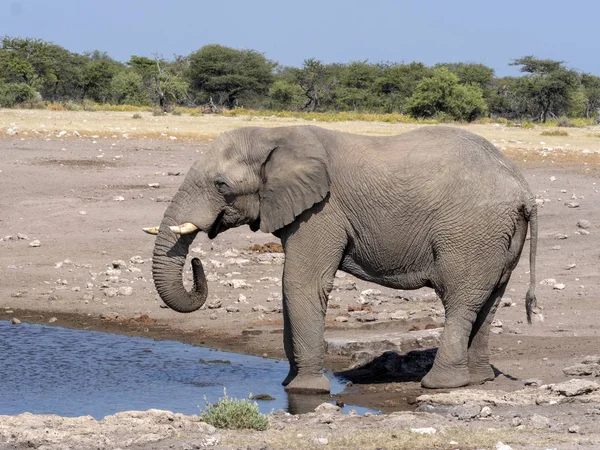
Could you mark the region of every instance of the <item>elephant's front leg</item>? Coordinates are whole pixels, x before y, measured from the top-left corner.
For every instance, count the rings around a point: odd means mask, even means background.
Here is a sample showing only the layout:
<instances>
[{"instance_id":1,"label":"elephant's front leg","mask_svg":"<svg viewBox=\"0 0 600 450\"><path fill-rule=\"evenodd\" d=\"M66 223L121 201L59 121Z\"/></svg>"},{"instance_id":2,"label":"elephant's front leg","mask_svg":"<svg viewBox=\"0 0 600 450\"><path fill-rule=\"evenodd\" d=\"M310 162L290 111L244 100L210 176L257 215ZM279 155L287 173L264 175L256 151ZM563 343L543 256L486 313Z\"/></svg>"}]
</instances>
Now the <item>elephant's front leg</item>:
<instances>
[{"instance_id":1,"label":"elephant's front leg","mask_svg":"<svg viewBox=\"0 0 600 450\"><path fill-rule=\"evenodd\" d=\"M284 342L285 352L290 364L290 371L283 383L289 392L317 393L328 393L330 389L330 382L322 373L324 354L324 329L328 295L331 289L336 270L339 266L345 245L345 236L330 229L310 230L314 227L310 220L301 224L294 233L283 239L286 255L283 277Z\"/></svg>"}]
</instances>

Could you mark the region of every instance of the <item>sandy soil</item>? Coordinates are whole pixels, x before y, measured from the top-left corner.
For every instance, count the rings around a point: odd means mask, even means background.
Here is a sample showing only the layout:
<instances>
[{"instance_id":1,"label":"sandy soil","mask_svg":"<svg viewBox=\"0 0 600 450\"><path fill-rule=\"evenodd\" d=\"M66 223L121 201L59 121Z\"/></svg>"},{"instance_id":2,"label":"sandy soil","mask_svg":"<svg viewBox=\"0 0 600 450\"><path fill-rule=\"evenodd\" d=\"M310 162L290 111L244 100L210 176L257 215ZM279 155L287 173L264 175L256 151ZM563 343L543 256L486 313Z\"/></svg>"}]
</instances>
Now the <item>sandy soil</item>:
<instances>
[{"instance_id":1,"label":"sandy soil","mask_svg":"<svg viewBox=\"0 0 600 450\"><path fill-rule=\"evenodd\" d=\"M0 319L22 321L172 339L272 357L283 357L280 283L283 255L262 252L262 245L277 241L274 236L251 232L247 227L231 230L212 241L202 236L194 242L193 253L203 259L210 282L208 307L186 316L166 309L153 289L149 263L154 239L140 231L143 226L156 225L191 163L214 136L229 129L252 125L269 126L307 123L300 120L170 116L156 117L142 112L142 119L131 119L132 113L84 113L0 110ZM539 201L538 298L543 309L531 327L525 323L524 297L529 277L527 245L496 318L499 322L491 338L492 358L498 377L477 389L511 392L524 388L524 380L536 378L547 384L572 379L562 369L579 363L587 355L600 355L599 297L600 215L600 127L568 130L570 136L540 136L542 129L525 130L494 125L471 125L468 129L489 139L520 165ZM327 314L328 367L338 370L358 366L350 375L354 382L337 400L372 407L388 412L415 409L415 398L424 393L417 384L432 353L409 354L408 359L420 359L415 372L406 377L391 369L404 365L403 360L386 359L363 365L387 349L401 354L434 346L444 319L441 304L429 290L399 292L339 274ZM416 125L349 122L316 125L364 134L398 134ZM587 407L572 407L565 413L584 423L592 420ZM564 414L549 407L543 415ZM234 280L244 280L250 286L240 287ZM522 411L534 415L536 405Z\"/></svg>"}]
</instances>

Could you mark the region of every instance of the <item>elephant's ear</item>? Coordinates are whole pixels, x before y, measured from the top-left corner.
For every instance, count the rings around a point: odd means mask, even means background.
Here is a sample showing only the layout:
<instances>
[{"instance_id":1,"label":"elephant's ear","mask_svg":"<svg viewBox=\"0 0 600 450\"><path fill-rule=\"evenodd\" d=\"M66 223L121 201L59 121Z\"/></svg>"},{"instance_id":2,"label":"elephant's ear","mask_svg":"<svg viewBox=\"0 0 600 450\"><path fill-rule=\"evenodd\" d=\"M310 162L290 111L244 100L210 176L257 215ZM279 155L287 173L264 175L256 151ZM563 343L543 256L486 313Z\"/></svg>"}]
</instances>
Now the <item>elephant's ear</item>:
<instances>
[{"instance_id":1,"label":"elephant's ear","mask_svg":"<svg viewBox=\"0 0 600 450\"><path fill-rule=\"evenodd\" d=\"M325 198L329 192L330 182L326 161L326 155L324 147L313 133L297 131L290 136L277 142L277 146L270 152L262 167L261 172L262 183L259 191L260 199L260 230L266 233L271 233L293 222L297 216Z\"/></svg>"}]
</instances>

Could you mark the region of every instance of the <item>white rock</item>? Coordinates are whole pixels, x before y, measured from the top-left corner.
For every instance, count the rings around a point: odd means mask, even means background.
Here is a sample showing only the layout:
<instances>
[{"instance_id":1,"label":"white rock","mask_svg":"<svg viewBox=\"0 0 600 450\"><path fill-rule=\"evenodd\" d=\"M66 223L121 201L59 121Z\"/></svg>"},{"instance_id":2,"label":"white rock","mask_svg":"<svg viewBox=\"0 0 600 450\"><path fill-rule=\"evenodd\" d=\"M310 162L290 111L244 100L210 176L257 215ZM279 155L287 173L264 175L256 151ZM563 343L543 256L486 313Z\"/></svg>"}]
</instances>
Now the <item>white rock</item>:
<instances>
[{"instance_id":1,"label":"white rock","mask_svg":"<svg viewBox=\"0 0 600 450\"><path fill-rule=\"evenodd\" d=\"M119 295L125 296L129 296L133 294L133 288L129 286L120 286L118 290Z\"/></svg>"},{"instance_id":2,"label":"white rock","mask_svg":"<svg viewBox=\"0 0 600 450\"><path fill-rule=\"evenodd\" d=\"M241 310L238 307L234 306L228 306L226 309L227 312L232 313L238 312Z\"/></svg>"},{"instance_id":3,"label":"white rock","mask_svg":"<svg viewBox=\"0 0 600 450\"><path fill-rule=\"evenodd\" d=\"M540 280L540 285L553 285L557 283L557 280L553 278L547 278L549 279L545 279L541 281Z\"/></svg>"},{"instance_id":4,"label":"white rock","mask_svg":"<svg viewBox=\"0 0 600 450\"><path fill-rule=\"evenodd\" d=\"M424 428L411 428L410 431L417 434L431 435L436 434L437 430L435 428L431 427L426 427Z\"/></svg>"},{"instance_id":5,"label":"white rock","mask_svg":"<svg viewBox=\"0 0 600 450\"><path fill-rule=\"evenodd\" d=\"M551 176L550 179L551 183L552 182L556 181L556 177L555 176Z\"/></svg>"},{"instance_id":6,"label":"white rock","mask_svg":"<svg viewBox=\"0 0 600 450\"><path fill-rule=\"evenodd\" d=\"M104 290L104 295L108 297L115 297L118 295L118 291L116 288L112 288L112 287Z\"/></svg>"},{"instance_id":7,"label":"white rock","mask_svg":"<svg viewBox=\"0 0 600 450\"><path fill-rule=\"evenodd\" d=\"M561 290L565 289L566 286L562 283L557 283L553 285L553 289L556 290Z\"/></svg>"},{"instance_id":8,"label":"white rock","mask_svg":"<svg viewBox=\"0 0 600 450\"><path fill-rule=\"evenodd\" d=\"M483 417L489 417L492 415L492 411L490 407L489 406L485 406L481 409L480 414L480 416Z\"/></svg>"},{"instance_id":9,"label":"white rock","mask_svg":"<svg viewBox=\"0 0 600 450\"><path fill-rule=\"evenodd\" d=\"M360 295L366 297L381 295L381 291L377 289L367 289L363 291L362 291Z\"/></svg>"},{"instance_id":10,"label":"white rock","mask_svg":"<svg viewBox=\"0 0 600 450\"><path fill-rule=\"evenodd\" d=\"M113 196L113 201L121 202L125 200L126 199L122 196L115 196L114 198Z\"/></svg>"},{"instance_id":11,"label":"white rock","mask_svg":"<svg viewBox=\"0 0 600 450\"><path fill-rule=\"evenodd\" d=\"M41 242L38 240L34 240L29 243L30 248L31 247L39 247L41 246Z\"/></svg>"},{"instance_id":12,"label":"white rock","mask_svg":"<svg viewBox=\"0 0 600 450\"><path fill-rule=\"evenodd\" d=\"M337 322L344 323L349 321L348 317L344 316L338 316L333 319Z\"/></svg>"},{"instance_id":13,"label":"white rock","mask_svg":"<svg viewBox=\"0 0 600 450\"><path fill-rule=\"evenodd\" d=\"M57 134L57 138L58 136L59 138L64 136L68 133L67 132L63 130L64 131L62 131Z\"/></svg>"},{"instance_id":14,"label":"white rock","mask_svg":"<svg viewBox=\"0 0 600 450\"><path fill-rule=\"evenodd\" d=\"M496 443L496 450L514 450L508 445L504 444L500 441Z\"/></svg>"},{"instance_id":15,"label":"white rock","mask_svg":"<svg viewBox=\"0 0 600 450\"><path fill-rule=\"evenodd\" d=\"M233 279L225 282L225 284L235 289L247 288L251 288L252 286L244 280L238 279Z\"/></svg>"}]
</instances>

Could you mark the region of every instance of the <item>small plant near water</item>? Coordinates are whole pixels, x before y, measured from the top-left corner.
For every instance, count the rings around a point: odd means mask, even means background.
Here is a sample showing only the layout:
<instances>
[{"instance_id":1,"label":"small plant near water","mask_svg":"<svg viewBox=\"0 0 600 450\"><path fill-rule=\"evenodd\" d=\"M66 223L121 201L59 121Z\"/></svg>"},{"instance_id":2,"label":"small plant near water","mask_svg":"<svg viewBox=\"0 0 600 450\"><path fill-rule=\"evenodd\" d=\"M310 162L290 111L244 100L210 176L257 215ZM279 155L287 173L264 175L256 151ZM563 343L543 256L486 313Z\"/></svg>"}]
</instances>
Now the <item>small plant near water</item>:
<instances>
[{"instance_id":1,"label":"small plant near water","mask_svg":"<svg viewBox=\"0 0 600 450\"><path fill-rule=\"evenodd\" d=\"M228 397L224 388L224 396L215 403L209 403L205 396L206 409L200 416L205 422L218 428L235 429L252 429L260 431L266 430L268 426L268 416L259 412L258 403L245 399L240 400Z\"/></svg>"},{"instance_id":2,"label":"small plant near water","mask_svg":"<svg viewBox=\"0 0 600 450\"><path fill-rule=\"evenodd\" d=\"M565 130L547 130L541 132L540 135L545 136L569 136L569 133Z\"/></svg>"}]
</instances>

